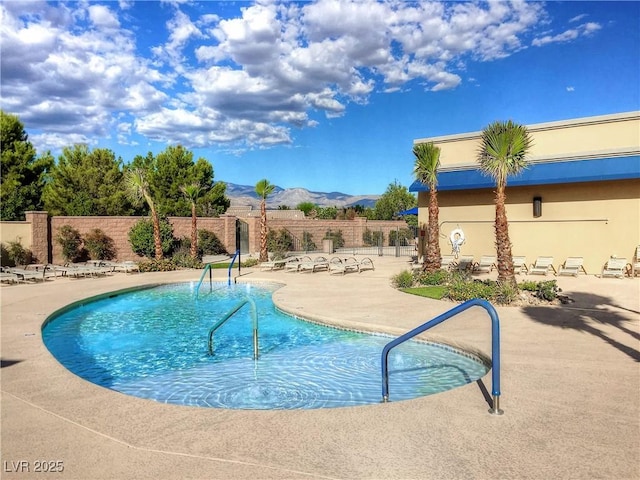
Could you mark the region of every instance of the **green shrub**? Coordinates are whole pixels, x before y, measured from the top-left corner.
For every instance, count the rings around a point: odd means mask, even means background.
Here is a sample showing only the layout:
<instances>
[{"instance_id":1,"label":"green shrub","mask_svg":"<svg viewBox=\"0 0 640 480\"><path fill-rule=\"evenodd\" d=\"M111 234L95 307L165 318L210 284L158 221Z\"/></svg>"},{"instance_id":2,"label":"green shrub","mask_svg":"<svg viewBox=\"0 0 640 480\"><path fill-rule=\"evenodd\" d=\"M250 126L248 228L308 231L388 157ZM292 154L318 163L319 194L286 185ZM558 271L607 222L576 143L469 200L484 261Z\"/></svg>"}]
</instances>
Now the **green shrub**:
<instances>
[{"instance_id":1,"label":"green shrub","mask_svg":"<svg viewBox=\"0 0 640 480\"><path fill-rule=\"evenodd\" d=\"M177 267L199 269L204 267L200 259L201 258L192 258L190 250L190 241L184 241L184 238L179 247L175 249L172 255L171 259L176 266Z\"/></svg>"},{"instance_id":2,"label":"green shrub","mask_svg":"<svg viewBox=\"0 0 640 480\"><path fill-rule=\"evenodd\" d=\"M158 272L173 271L177 268L175 264L172 260L167 259L159 260L148 260L140 262L138 265L140 272Z\"/></svg>"},{"instance_id":3,"label":"green shrub","mask_svg":"<svg viewBox=\"0 0 640 480\"><path fill-rule=\"evenodd\" d=\"M384 239L384 235L382 231L372 231L369 229L367 227L363 233L363 242L365 246L378 246L383 245Z\"/></svg>"},{"instance_id":4,"label":"green shrub","mask_svg":"<svg viewBox=\"0 0 640 480\"><path fill-rule=\"evenodd\" d=\"M325 234L323 239L329 239L333 240L333 245L334 249L343 248L344 244L343 234L341 230L336 231L328 230Z\"/></svg>"},{"instance_id":5,"label":"green shrub","mask_svg":"<svg viewBox=\"0 0 640 480\"><path fill-rule=\"evenodd\" d=\"M303 251L313 251L317 249L317 245L313 242L311 233L304 231L303 230L302 237L302 244L301 246Z\"/></svg>"},{"instance_id":6,"label":"green shrub","mask_svg":"<svg viewBox=\"0 0 640 480\"><path fill-rule=\"evenodd\" d=\"M112 260L116 255L113 239L109 237L101 230L96 228L92 230L87 234L85 235L84 242L84 246L89 253L91 259L98 260Z\"/></svg>"},{"instance_id":7,"label":"green shrub","mask_svg":"<svg viewBox=\"0 0 640 480\"><path fill-rule=\"evenodd\" d=\"M518 284L518 287L522 290L534 292L535 296L539 298L547 301L551 301L557 298L557 294L562 291L557 285L556 280L551 280L547 281L542 281L538 282L532 281L525 281Z\"/></svg>"},{"instance_id":8,"label":"green shrub","mask_svg":"<svg viewBox=\"0 0 640 480\"><path fill-rule=\"evenodd\" d=\"M536 293L536 296L547 301L552 301L557 297L557 293L561 291L557 285L556 279L547 281L538 282Z\"/></svg>"},{"instance_id":9,"label":"green shrub","mask_svg":"<svg viewBox=\"0 0 640 480\"><path fill-rule=\"evenodd\" d=\"M210 231L202 229L203 230L198 230L198 251L200 256L205 255L211 255L228 254L226 248L214 233Z\"/></svg>"},{"instance_id":10,"label":"green shrub","mask_svg":"<svg viewBox=\"0 0 640 480\"><path fill-rule=\"evenodd\" d=\"M13 267L15 266L15 262L13 262L9 255L9 252L7 248L4 243L0 243L0 266L4 266Z\"/></svg>"},{"instance_id":11,"label":"green shrub","mask_svg":"<svg viewBox=\"0 0 640 480\"><path fill-rule=\"evenodd\" d=\"M129 230L129 241L133 250L136 254L150 258L155 257L155 247L153 229L153 223L151 219L141 219ZM175 241L171 224L165 219L160 219L160 231L163 255L169 255L173 250Z\"/></svg>"},{"instance_id":12,"label":"green shrub","mask_svg":"<svg viewBox=\"0 0 640 480\"><path fill-rule=\"evenodd\" d=\"M538 282L532 281L524 281L520 283L519 282L518 287L522 290L527 291L536 292L538 287Z\"/></svg>"},{"instance_id":13,"label":"green shrub","mask_svg":"<svg viewBox=\"0 0 640 480\"><path fill-rule=\"evenodd\" d=\"M447 291L447 295L451 300L458 301L466 301L475 298L479 298L489 300L493 297L496 286L495 282L487 281L463 281L457 280L450 283Z\"/></svg>"},{"instance_id":14,"label":"green shrub","mask_svg":"<svg viewBox=\"0 0 640 480\"><path fill-rule=\"evenodd\" d=\"M242 267L247 267L247 268L256 266L259 262L258 259L254 258L250 258L248 259L243 261L241 264Z\"/></svg>"},{"instance_id":15,"label":"green shrub","mask_svg":"<svg viewBox=\"0 0 640 480\"><path fill-rule=\"evenodd\" d=\"M518 288L512 284L508 282L500 282L496 284L493 298L496 303L503 305L508 305L516 299L518 295Z\"/></svg>"},{"instance_id":16,"label":"green shrub","mask_svg":"<svg viewBox=\"0 0 640 480\"><path fill-rule=\"evenodd\" d=\"M267 247L268 251L273 253L273 258L276 259L284 258L286 252L294 250L294 240L292 235L285 228L278 230L269 230L267 236Z\"/></svg>"},{"instance_id":17,"label":"green shrub","mask_svg":"<svg viewBox=\"0 0 640 480\"><path fill-rule=\"evenodd\" d=\"M87 251L82 247L83 242L79 231L69 225L64 225L58 229L58 233L56 240L62 248L62 254L66 262L75 262L87 260Z\"/></svg>"},{"instance_id":18,"label":"green shrub","mask_svg":"<svg viewBox=\"0 0 640 480\"><path fill-rule=\"evenodd\" d=\"M395 230L391 230L389 233L389 246L395 246L397 245L402 246L406 246L410 244L414 237L413 233L410 229L406 228Z\"/></svg>"},{"instance_id":19,"label":"green shrub","mask_svg":"<svg viewBox=\"0 0 640 480\"><path fill-rule=\"evenodd\" d=\"M34 262L34 258L32 253L29 249L25 249L19 241L9 241L7 248L3 244L2 261L2 265L5 266L28 265Z\"/></svg>"},{"instance_id":20,"label":"green shrub","mask_svg":"<svg viewBox=\"0 0 640 480\"><path fill-rule=\"evenodd\" d=\"M396 275L392 277L392 285L396 288L402 289L403 288L409 288L413 286L414 282L414 278L412 272L405 270Z\"/></svg>"},{"instance_id":21,"label":"green shrub","mask_svg":"<svg viewBox=\"0 0 640 480\"><path fill-rule=\"evenodd\" d=\"M425 285L444 285L448 283L451 276L448 271L440 269L432 272L420 272L416 274L416 280L418 284Z\"/></svg>"}]
</instances>

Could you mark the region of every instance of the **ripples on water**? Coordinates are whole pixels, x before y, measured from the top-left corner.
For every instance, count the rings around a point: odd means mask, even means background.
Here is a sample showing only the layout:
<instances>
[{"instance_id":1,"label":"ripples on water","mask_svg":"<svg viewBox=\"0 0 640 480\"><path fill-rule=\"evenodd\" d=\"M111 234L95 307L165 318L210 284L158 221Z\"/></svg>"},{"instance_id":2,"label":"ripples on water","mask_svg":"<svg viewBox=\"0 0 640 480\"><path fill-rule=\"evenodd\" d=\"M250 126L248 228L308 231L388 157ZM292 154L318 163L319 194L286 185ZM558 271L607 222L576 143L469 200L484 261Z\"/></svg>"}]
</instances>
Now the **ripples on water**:
<instances>
[{"instance_id":1,"label":"ripples on water","mask_svg":"<svg viewBox=\"0 0 640 480\"><path fill-rule=\"evenodd\" d=\"M136 291L88 303L68 311L47 324L43 330L43 338L51 353L70 371L96 384L131 395L173 404L243 409L285 409L338 407L378 403L381 398L381 350L391 337L358 333L326 327L303 321L277 311L271 300L275 285L217 285L211 293L203 287L196 301L193 284L177 284ZM389 384L391 400L398 401L436 393L469 383L485 375L488 369L484 364L440 346L410 341L392 350L389 356ZM214 336L215 354L208 355L208 332L213 324L248 295L256 302L258 316L260 359L254 362L251 308L247 304L217 330Z\"/></svg>"}]
</instances>

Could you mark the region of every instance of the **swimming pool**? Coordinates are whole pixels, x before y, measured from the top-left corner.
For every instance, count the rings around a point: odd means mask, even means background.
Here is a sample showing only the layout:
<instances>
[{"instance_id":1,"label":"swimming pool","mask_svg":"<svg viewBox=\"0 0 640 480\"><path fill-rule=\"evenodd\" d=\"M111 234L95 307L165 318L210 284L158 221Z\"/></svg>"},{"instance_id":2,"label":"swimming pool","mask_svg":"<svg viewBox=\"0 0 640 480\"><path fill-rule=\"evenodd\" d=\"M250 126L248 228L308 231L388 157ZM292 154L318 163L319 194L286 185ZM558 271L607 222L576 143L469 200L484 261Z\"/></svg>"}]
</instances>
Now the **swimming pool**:
<instances>
[{"instance_id":1,"label":"swimming pool","mask_svg":"<svg viewBox=\"0 0 640 480\"><path fill-rule=\"evenodd\" d=\"M271 297L278 284L260 284L216 285L211 292L203 292L195 299L193 283L182 283L117 293L76 304L52 315L43 326L43 342L57 360L73 373L91 382L126 394L171 404L238 409L304 409L352 406L381 402L380 353L392 337L362 333L314 324L284 313L274 307ZM410 341L394 349L389 358L389 379L394 401L406 400L447 390L475 381L487 373L489 367L478 358L441 345ZM209 356L207 336L212 325L241 301L249 297L256 303L260 358L254 361L251 309L242 308L214 334L215 352Z\"/></svg>"}]
</instances>

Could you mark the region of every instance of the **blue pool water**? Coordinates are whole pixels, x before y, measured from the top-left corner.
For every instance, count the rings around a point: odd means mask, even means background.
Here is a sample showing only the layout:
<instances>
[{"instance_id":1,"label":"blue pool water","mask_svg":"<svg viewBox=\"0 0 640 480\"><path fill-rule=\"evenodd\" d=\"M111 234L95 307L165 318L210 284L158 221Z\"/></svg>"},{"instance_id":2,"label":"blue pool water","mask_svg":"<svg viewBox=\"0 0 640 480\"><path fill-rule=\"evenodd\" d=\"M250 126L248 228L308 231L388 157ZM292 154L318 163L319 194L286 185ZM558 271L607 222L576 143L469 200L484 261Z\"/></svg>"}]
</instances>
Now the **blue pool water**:
<instances>
[{"instance_id":1,"label":"blue pool water","mask_svg":"<svg viewBox=\"0 0 640 480\"><path fill-rule=\"evenodd\" d=\"M43 339L50 352L70 371L91 382L126 394L172 404L241 409L290 409L340 407L376 403L381 401L381 350L392 337L354 332L317 325L280 312L274 307L271 297L277 285L215 285L211 292L205 285L195 300L193 284L173 284L118 294L77 305L51 317L43 328ZM392 350L389 357L389 388L391 401L398 401L436 393L472 382L485 375L489 368L478 360L443 346L410 341ZM259 327L259 360L253 360L253 338L251 310L247 304L214 334L214 355L208 354L208 332L212 325L240 302L249 297L256 303Z\"/></svg>"}]
</instances>

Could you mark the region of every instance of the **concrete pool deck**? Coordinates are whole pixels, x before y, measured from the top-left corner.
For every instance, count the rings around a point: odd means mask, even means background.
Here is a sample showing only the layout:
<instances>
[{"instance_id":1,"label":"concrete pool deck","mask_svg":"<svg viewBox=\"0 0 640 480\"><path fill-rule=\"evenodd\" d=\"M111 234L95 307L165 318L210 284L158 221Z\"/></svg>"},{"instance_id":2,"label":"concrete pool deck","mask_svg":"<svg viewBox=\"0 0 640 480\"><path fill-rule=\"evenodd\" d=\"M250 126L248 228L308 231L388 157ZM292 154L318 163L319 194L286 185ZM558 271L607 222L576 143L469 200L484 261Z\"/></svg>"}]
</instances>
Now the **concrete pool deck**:
<instances>
[{"instance_id":1,"label":"concrete pool deck","mask_svg":"<svg viewBox=\"0 0 640 480\"><path fill-rule=\"evenodd\" d=\"M126 274L78 280L58 279L39 285L1 286L1 478L134 479L507 479L639 479L640 471L640 279L602 279L590 276L556 278L561 287L575 302L562 306L499 307L502 347L501 416L489 415L483 388L491 392L491 375L484 376L482 384L474 383L446 392L409 401L349 408L281 411L243 411L174 406L131 397L89 383L68 372L50 355L41 340L41 324L55 310L83 298L141 284L198 280L201 272L195 270L164 273ZM240 281L277 281L286 285L273 293L276 304L291 313L361 329L402 333L451 308L454 304L403 294L390 287L391 276L407 268L406 259L375 257L375 271L337 275L244 269ZM474 308L434 329L433 336L487 351L490 340L489 318L482 309ZM214 279L226 282L226 270L214 270ZM62 465L63 472L42 474L43 467L58 471Z\"/></svg>"}]
</instances>

